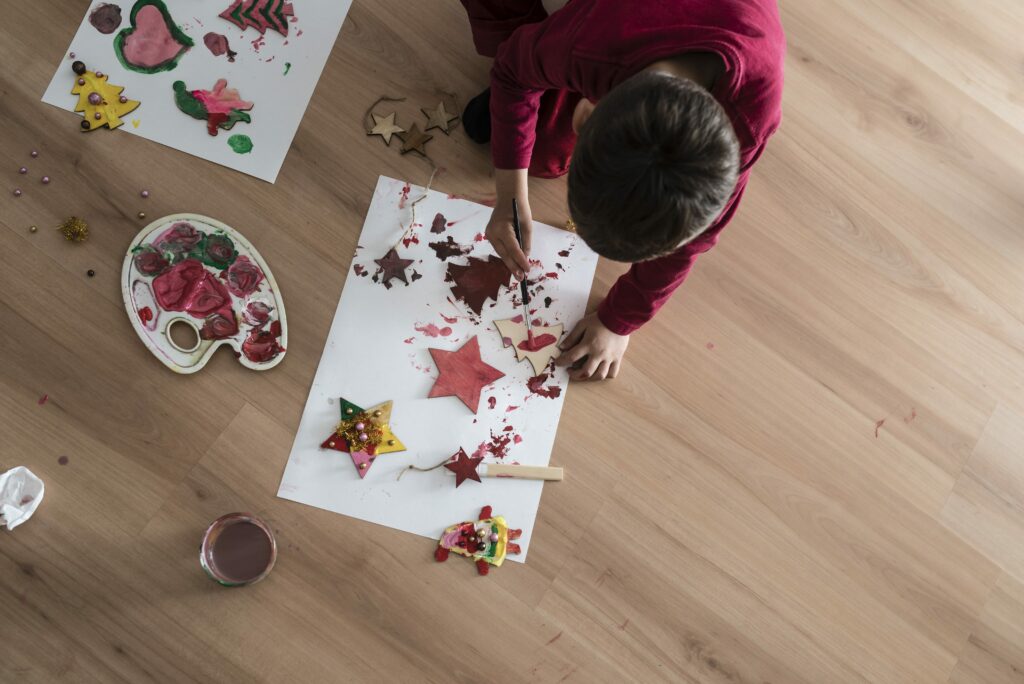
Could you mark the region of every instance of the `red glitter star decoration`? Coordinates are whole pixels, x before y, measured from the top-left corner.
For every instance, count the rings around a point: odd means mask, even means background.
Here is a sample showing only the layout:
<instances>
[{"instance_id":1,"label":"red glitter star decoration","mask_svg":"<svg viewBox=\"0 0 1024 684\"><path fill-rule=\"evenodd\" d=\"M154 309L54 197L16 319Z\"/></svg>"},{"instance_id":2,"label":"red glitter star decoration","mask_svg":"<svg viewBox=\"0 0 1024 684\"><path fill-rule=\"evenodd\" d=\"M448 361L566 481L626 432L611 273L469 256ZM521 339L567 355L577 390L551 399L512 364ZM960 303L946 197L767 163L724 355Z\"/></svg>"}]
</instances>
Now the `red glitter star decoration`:
<instances>
[{"instance_id":1,"label":"red glitter star decoration","mask_svg":"<svg viewBox=\"0 0 1024 684\"><path fill-rule=\"evenodd\" d=\"M373 260L379 265L379 272L373 276L378 277L388 290L392 287L390 280L397 278L407 285L409 284L405 271L414 261L411 259L404 259L400 258L395 249L391 248L383 258Z\"/></svg>"},{"instance_id":2,"label":"red glitter star decoration","mask_svg":"<svg viewBox=\"0 0 1024 684\"><path fill-rule=\"evenodd\" d=\"M511 273L499 257L490 254L487 260L472 257L468 257L466 266L450 263L448 267L446 280L455 284L451 288L452 293L478 315L481 313L485 300L489 297L496 300L501 286L509 287Z\"/></svg>"},{"instance_id":3,"label":"red glitter star decoration","mask_svg":"<svg viewBox=\"0 0 1024 684\"><path fill-rule=\"evenodd\" d=\"M427 398L457 396L473 413L477 413L482 388L503 377L504 373L482 361L477 336L473 336L458 351L449 351L433 348L428 348L439 374Z\"/></svg>"},{"instance_id":4,"label":"red glitter star decoration","mask_svg":"<svg viewBox=\"0 0 1024 684\"><path fill-rule=\"evenodd\" d=\"M477 468L483 459L483 456L468 456L461 446L459 451L452 456L452 461L445 463L444 467L456 474L456 487L462 484L466 479L471 479L481 483Z\"/></svg>"}]
</instances>

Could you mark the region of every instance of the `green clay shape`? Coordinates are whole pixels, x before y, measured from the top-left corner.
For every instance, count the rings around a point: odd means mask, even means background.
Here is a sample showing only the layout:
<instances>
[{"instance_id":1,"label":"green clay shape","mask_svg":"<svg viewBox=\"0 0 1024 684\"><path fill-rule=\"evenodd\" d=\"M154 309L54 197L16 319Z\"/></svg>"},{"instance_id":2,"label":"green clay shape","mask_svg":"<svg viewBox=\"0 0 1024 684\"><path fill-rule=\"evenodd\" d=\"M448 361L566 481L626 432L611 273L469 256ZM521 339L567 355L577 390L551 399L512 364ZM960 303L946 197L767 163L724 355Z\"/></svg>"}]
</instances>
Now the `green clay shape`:
<instances>
[{"instance_id":1,"label":"green clay shape","mask_svg":"<svg viewBox=\"0 0 1024 684\"><path fill-rule=\"evenodd\" d=\"M178 27L172 19L165 3L161 0L138 0L132 8L129 18L131 26L120 31L115 37L113 42L115 54L122 65L127 69L140 73L153 74L174 69L182 57L194 44L193 40ZM168 38L179 46L176 52L167 55L164 59L144 64L132 62L125 51L131 39L138 32L136 39L154 41ZM148 7L152 7L160 13L163 21L163 27L168 33L164 36L153 35L153 26L138 27L138 14Z\"/></svg>"}]
</instances>

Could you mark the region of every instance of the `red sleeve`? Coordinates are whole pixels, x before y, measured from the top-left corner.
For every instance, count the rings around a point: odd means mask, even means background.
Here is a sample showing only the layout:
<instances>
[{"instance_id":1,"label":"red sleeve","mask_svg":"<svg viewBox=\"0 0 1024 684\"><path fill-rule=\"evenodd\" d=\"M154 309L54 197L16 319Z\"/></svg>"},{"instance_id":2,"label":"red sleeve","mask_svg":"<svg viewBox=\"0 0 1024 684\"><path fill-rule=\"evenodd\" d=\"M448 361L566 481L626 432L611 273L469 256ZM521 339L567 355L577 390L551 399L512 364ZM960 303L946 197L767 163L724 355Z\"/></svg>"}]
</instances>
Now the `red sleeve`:
<instances>
[{"instance_id":1,"label":"red sleeve","mask_svg":"<svg viewBox=\"0 0 1024 684\"><path fill-rule=\"evenodd\" d=\"M717 242L720 231L727 225L736 212L747 181L747 175L743 174L728 204L714 224L695 240L673 253L653 260L636 263L615 282L596 312L600 320L609 330L620 335L629 335L649 321L687 277L698 255L711 249Z\"/></svg>"},{"instance_id":2,"label":"red sleeve","mask_svg":"<svg viewBox=\"0 0 1024 684\"><path fill-rule=\"evenodd\" d=\"M536 134L538 111L541 97L546 90L561 90L568 86L567 80L571 65L571 33L567 29L571 15L562 16L556 13L543 21L521 26L500 45L491 72L491 96L490 105L492 124L491 146L494 165L497 169L529 169Z\"/></svg>"},{"instance_id":3,"label":"red sleeve","mask_svg":"<svg viewBox=\"0 0 1024 684\"><path fill-rule=\"evenodd\" d=\"M469 19L475 48L481 56L494 58L498 51L498 48L516 29L525 24L542 21L547 15L541 0L461 0Z\"/></svg>"}]
</instances>

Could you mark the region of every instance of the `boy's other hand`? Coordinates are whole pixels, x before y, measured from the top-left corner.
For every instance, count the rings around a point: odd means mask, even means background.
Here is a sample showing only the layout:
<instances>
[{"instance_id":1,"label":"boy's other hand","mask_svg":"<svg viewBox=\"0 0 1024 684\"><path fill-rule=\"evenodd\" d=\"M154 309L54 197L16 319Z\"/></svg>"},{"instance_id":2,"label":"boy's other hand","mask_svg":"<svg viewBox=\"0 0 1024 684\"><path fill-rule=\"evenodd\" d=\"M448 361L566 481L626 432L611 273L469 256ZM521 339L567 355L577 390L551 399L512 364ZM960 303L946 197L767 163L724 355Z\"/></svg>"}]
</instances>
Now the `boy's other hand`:
<instances>
[{"instance_id":1,"label":"boy's other hand","mask_svg":"<svg viewBox=\"0 0 1024 684\"><path fill-rule=\"evenodd\" d=\"M621 361L629 342L629 335L619 335L607 329L594 312L583 318L573 329L559 346L562 352L555 362L557 366L569 367L570 378L574 380L599 380L615 378L619 370Z\"/></svg>"},{"instance_id":2,"label":"boy's other hand","mask_svg":"<svg viewBox=\"0 0 1024 684\"><path fill-rule=\"evenodd\" d=\"M529 264L527 256L529 252L532 233L532 224L530 208L525 199L518 201L518 210L524 247L520 249L513 227L513 217L510 199L507 207L499 205L495 207L486 228L485 235L492 245L497 254L515 276L520 281L529 270Z\"/></svg>"}]
</instances>

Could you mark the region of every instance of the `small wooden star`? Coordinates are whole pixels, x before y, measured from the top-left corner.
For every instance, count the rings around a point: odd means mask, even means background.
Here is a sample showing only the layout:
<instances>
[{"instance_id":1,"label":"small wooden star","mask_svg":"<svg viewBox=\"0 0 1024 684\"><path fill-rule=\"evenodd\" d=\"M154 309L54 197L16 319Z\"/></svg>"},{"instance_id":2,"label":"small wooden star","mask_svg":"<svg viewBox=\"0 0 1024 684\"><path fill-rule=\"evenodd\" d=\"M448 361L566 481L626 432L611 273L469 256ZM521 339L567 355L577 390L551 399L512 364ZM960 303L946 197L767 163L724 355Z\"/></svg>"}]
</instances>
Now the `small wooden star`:
<instances>
[{"instance_id":1,"label":"small wooden star","mask_svg":"<svg viewBox=\"0 0 1024 684\"><path fill-rule=\"evenodd\" d=\"M409 281L405 272L406 268L413 264L413 259L401 259L393 247L387 253L383 258L374 260L378 265L380 269L379 278L386 288L390 289L392 286L390 281L396 278L402 281L404 284L409 285Z\"/></svg>"},{"instance_id":2,"label":"small wooden star","mask_svg":"<svg viewBox=\"0 0 1024 684\"><path fill-rule=\"evenodd\" d=\"M456 477L456 487L460 486L466 479L471 479L481 483L477 468L483 459L483 456L468 456L461 446L459 451L451 457L455 460L445 463L445 468L455 473Z\"/></svg>"},{"instance_id":3,"label":"small wooden star","mask_svg":"<svg viewBox=\"0 0 1024 684\"><path fill-rule=\"evenodd\" d=\"M401 153L405 154L409 152L414 151L426 157L424 146L433 136L426 134L418 128L418 124L414 123L409 131L396 134L402 142Z\"/></svg>"},{"instance_id":4,"label":"small wooden star","mask_svg":"<svg viewBox=\"0 0 1024 684\"><path fill-rule=\"evenodd\" d=\"M381 116L375 113L371 113L375 125L368 133L369 136L376 135L381 136L385 143L389 146L393 134L404 133L405 129L395 125L395 120L396 114L392 113L387 116Z\"/></svg>"},{"instance_id":5,"label":"small wooden star","mask_svg":"<svg viewBox=\"0 0 1024 684\"><path fill-rule=\"evenodd\" d=\"M447 111L443 102L441 102L436 109L432 110L421 108L422 113L428 118L428 122L424 130L428 131L434 128L439 128L447 135L450 130L450 123L458 119L458 115L452 114Z\"/></svg>"}]
</instances>

